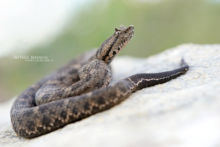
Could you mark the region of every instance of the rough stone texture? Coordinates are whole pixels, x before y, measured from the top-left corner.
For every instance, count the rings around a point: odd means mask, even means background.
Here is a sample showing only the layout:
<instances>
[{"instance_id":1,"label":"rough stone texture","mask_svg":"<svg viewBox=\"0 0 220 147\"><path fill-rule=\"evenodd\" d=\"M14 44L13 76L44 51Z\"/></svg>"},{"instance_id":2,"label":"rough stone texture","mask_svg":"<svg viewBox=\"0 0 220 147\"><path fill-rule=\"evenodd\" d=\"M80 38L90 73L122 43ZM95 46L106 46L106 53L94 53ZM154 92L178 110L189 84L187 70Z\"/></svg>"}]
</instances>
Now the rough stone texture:
<instances>
[{"instance_id":1,"label":"rough stone texture","mask_svg":"<svg viewBox=\"0 0 220 147\"><path fill-rule=\"evenodd\" d=\"M219 94L220 90L220 45L203 45L185 44L146 59L137 59L129 57L118 57L113 63L114 77L115 81L132 74L140 72L157 72L172 69L178 66L179 62L182 56L188 62L191 67L187 74L167 83L153 87L144 89L134 94L120 105L116 106L109 110L90 117L81 121L69 125L63 128L46 135L33 139L29 140L17 137L11 127L9 115L9 111L13 100L0 105L0 146L25 146L38 147L51 146L55 147L60 146L110 147L116 146L125 147L145 146L154 147L215 147L220 146L220 98Z\"/></svg>"}]
</instances>

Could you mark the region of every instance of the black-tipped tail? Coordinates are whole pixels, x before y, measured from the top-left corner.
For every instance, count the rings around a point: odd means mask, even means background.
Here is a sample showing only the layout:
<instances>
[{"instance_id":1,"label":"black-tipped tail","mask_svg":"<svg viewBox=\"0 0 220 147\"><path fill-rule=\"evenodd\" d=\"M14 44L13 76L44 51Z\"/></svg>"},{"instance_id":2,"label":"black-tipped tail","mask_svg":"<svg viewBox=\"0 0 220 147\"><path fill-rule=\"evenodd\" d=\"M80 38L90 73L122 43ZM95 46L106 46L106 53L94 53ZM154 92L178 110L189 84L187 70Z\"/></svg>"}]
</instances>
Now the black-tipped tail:
<instances>
[{"instance_id":1,"label":"black-tipped tail","mask_svg":"<svg viewBox=\"0 0 220 147\"><path fill-rule=\"evenodd\" d=\"M189 69L189 65L182 59L180 65L180 67L176 69L169 71L158 73L143 73L130 76L128 79L132 81L133 85L134 83L135 85L134 91L144 88L164 83L168 81L176 78L180 76L181 75L185 74Z\"/></svg>"}]
</instances>

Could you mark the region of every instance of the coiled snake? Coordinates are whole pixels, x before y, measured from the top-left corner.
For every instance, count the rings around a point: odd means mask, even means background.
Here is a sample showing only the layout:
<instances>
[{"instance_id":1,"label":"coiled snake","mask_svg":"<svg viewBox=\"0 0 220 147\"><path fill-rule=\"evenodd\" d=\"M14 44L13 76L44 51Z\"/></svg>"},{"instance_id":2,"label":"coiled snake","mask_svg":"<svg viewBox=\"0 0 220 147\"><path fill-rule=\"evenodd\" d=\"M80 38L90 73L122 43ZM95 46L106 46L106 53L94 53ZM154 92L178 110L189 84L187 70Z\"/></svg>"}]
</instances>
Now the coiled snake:
<instances>
[{"instance_id":1,"label":"coiled snake","mask_svg":"<svg viewBox=\"0 0 220 147\"><path fill-rule=\"evenodd\" d=\"M182 60L180 67L174 70L165 72L148 74L144 73L136 74L119 81L113 85L108 85L111 81L112 75L110 65L109 65L112 60L133 36L134 32L134 26L123 27L123 26L117 29L116 28L114 33L103 43L97 51L84 54L75 59L55 72L29 87L18 96L11 109L11 120L13 128L17 135L27 138L33 138L50 132L69 124L110 108L126 99L134 92L143 88L166 82L183 74L189 69L189 66Z\"/></svg>"}]
</instances>

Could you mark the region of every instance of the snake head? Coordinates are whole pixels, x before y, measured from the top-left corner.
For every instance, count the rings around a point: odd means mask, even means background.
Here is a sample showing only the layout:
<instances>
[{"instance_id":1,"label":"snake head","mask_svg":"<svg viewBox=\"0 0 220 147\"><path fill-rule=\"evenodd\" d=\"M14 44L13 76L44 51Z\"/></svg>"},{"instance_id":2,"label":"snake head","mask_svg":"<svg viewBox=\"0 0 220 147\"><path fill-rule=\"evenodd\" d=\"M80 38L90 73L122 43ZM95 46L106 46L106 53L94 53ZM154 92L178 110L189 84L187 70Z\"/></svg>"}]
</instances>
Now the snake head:
<instances>
[{"instance_id":1,"label":"snake head","mask_svg":"<svg viewBox=\"0 0 220 147\"><path fill-rule=\"evenodd\" d=\"M120 50L124 47L133 36L134 32L134 27L131 25L127 27L123 26L118 27L120 28L115 28L115 31L112 36L110 36L107 40L106 39L98 50L96 54L96 58L97 58L104 61L106 64L110 63L115 56L116 55L118 54Z\"/></svg>"}]
</instances>

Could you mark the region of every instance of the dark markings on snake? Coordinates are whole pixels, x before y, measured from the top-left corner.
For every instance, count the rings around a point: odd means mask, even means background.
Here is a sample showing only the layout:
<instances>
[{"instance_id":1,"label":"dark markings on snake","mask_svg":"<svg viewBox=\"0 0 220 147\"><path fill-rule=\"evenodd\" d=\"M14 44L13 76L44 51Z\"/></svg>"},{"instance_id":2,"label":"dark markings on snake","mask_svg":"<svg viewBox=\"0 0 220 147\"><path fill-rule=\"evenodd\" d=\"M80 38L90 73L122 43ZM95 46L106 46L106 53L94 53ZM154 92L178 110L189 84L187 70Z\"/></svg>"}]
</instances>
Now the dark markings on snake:
<instances>
[{"instance_id":1,"label":"dark markings on snake","mask_svg":"<svg viewBox=\"0 0 220 147\"><path fill-rule=\"evenodd\" d=\"M55 130L63 127L68 124L81 120L94 114L108 109L118 104L128 98L133 93L141 89L158 84L164 83L186 73L189 68L183 59L179 67L173 70L159 73L142 73L133 75L117 82L113 85L109 85L112 79L112 73L110 63L112 60L127 43L132 37L134 33L134 26L123 27L123 26L117 29L116 29L112 36L107 39L96 52L92 51L84 54L74 59L50 75L45 77L38 82L32 85L19 95L12 106L10 113L12 125L14 130L17 134L19 136L27 138L31 138L43 135Z\"/></svg>"},{"instance_id":2,"label":"dark markings on snake","mask_svg":"<svg viewBox=\"0 0 220 147\"><path fill-rule=\"evenodd\" d=\"M103 57L102 59L105 61L108 56L109 58L109 54L115 44L119 37L119 35L116 35L116 37L114 37L114 40L111 44L106 53Z\"/></svg>"},{"instance_id":3,"label":"dark markings on snake","mask_svg":"<svg viewBox=\"0 0 220 147\"><path fill-rule=\"evenodd\" d=\"M49 126L50 124L50 119L48 117L44 116L43 117L42 122L45 126Z\"/></svg>"}]
</instances>

